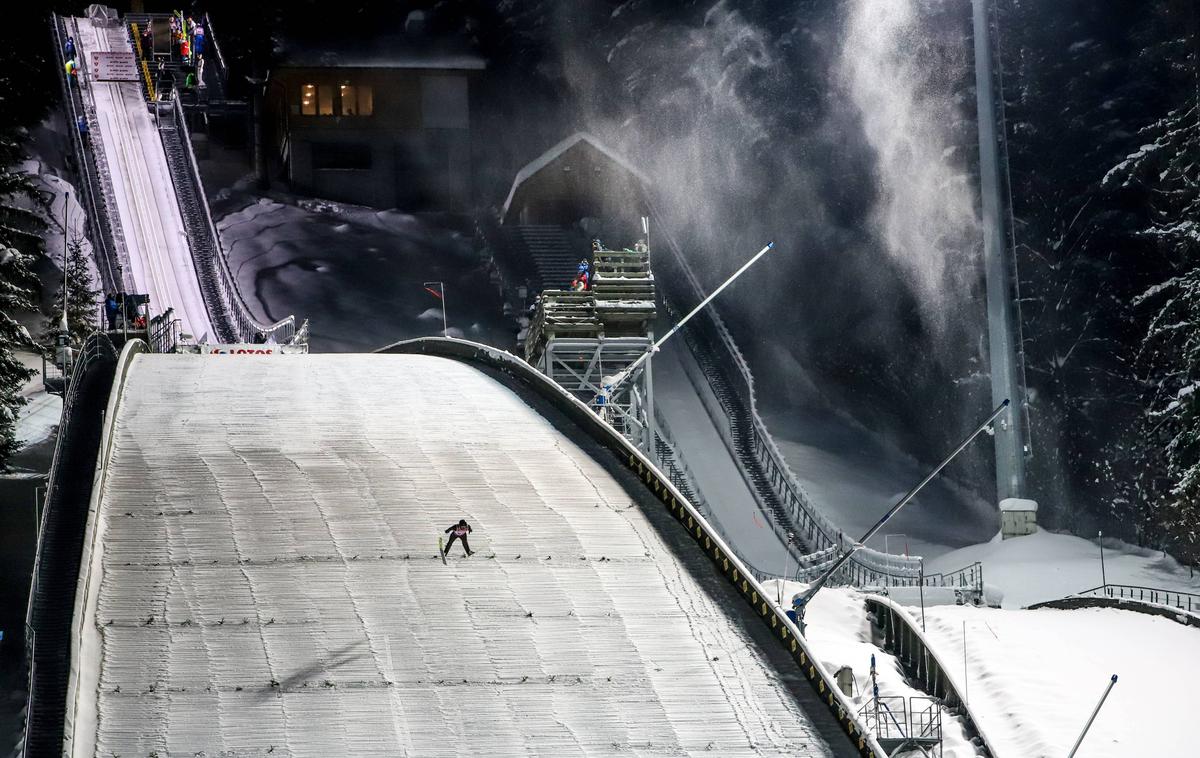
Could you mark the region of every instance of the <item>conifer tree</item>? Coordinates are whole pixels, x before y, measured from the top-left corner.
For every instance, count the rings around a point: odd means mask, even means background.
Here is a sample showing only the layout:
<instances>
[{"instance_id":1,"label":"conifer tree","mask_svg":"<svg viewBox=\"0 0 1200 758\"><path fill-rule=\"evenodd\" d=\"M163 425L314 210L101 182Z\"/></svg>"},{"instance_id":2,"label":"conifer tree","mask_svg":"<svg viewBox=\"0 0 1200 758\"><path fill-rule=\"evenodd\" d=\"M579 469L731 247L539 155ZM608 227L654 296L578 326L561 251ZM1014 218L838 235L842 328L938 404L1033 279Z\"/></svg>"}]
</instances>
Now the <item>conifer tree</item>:
<instances>
[{"instance_id":1,"label":"conifer tree","mask_svg":"<svg viewBox=\"0 0 1200 758\"><path fill-rule=\"evenodd\" d=\"M89 269L87 257L81 239L75 239L67 245L66 274L66 284L68 328L71 345L80 345L88 334L96 329L98 322L97 299L99 294ZM43 344L48 356L52 354L56 338L61 330L64 290L61 280L52 308L46 318L43 328Z\"/></svg>"}]
</instances>

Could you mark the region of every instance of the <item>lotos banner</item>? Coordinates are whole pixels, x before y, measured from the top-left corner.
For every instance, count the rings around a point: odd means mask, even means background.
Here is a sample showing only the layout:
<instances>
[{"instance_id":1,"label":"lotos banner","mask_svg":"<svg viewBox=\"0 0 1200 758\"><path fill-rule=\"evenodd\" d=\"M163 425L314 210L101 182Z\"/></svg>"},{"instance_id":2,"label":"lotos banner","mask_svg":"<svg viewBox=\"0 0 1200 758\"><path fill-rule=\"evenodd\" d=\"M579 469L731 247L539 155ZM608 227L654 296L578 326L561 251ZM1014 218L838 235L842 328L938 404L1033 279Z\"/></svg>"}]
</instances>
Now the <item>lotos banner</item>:
<instances>
[{"instance_id":1,"label":"lotos banner","mask_svg":"<svg viewBox=\"0 0 1200 758\"><path fill-rule=\"evenodd\" d=\"M284 353L282 345L271 344L234 343L232 344L203 344L198 346L201 354L236 355L278 355Z\"/></svg>"}]
</instances>

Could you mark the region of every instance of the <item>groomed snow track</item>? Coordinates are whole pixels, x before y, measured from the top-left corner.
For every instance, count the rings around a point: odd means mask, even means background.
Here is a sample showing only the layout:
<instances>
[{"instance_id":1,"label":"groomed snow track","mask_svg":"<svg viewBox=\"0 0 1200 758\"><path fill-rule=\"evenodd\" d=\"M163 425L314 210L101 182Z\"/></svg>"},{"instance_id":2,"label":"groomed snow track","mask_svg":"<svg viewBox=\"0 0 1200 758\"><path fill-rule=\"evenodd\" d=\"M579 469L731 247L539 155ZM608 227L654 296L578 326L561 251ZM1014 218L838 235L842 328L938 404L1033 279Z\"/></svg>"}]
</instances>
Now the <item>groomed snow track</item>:
<instances>
[{"instance_id":1,"label":"groomed snow track","mask_svg":"<svg viewBox=\"0 0 1200 758\"><path fill-rule=\"evenodd\" d=\"M506 354L461 341L425 340L393 347L393 354L230 357L138 354L131 343L119 360L98 461L75 602L63 753L71 755L723 755L882 755L873 741L864 738L830 679L737 559L644 457L565 392ZM475 526L469 560L456 548L447 567L437 558L436 535L461 516Z\"/></svg>"}]
</instances>

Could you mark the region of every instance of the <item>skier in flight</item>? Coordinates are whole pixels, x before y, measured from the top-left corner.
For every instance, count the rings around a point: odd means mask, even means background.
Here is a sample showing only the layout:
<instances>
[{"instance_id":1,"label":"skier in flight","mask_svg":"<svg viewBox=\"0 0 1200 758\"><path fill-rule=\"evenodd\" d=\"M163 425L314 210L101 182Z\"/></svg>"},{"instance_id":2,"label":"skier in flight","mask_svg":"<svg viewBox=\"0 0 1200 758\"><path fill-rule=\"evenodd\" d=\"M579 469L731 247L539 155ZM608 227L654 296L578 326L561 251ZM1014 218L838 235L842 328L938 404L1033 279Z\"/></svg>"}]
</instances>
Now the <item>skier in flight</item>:
<instances>
[{"instance_id":1,"label":"skier in flight","mask_svg":"<svg viewBox=\"0 0 1200 758\"><path fill-rule=\"evenodd\" d=\"M457 538L461 541L467 557L474 553L469 546L467 536L472 530L471 526L462 518L458 523L447 528L444 532L450 534L449 540L443 552L443 556L448 553Z\"/></svg>"}]
</instances>

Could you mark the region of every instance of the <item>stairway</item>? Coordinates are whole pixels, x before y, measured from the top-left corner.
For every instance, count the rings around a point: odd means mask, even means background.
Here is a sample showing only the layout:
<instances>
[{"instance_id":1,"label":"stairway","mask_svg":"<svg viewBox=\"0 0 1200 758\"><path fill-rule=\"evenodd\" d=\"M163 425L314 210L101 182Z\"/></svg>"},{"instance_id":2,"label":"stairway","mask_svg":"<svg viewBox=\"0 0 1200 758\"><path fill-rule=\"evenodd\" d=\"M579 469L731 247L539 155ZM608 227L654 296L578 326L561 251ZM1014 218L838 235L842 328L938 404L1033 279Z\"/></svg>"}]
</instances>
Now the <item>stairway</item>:
<instances>
[{"instance_id":1,"label":"stairway","mask_svg":"<svg viewBox=\"0 0 1200 758\"><path fill-rule=\"evenodd\" d=\"M217 257L221 252L211 229L207 212L192 165L191 146L187 143L188 137L178 120L182 115L180 108L174 108L174 115L159 116L159 131L192 255L197 271L200 289L218 341L236 342L249 337L241 333L221 304L226 301L220 286L221 274Z\"/></svg>"},{"instance_id":2,"label":"stairway","mask_svg":"<svg viewBox=\"0 0 1200 758\"><path fill-rule=\"evenodd\" d=\"M532 262L538 290L547 289L567 289L577 272L579 261L588 255L588 246L585 240L573 239L563 227L552 225L518 225L505 231L510 244L520 250Z\"/></svg>"},{"instance_id":3,"label":"stairway","mask_svg":"<svg viewBox=\"0 0 1200 758\"><path fill-rule=\"evenodd\" d=\"M166 82L172 82L174 86L182 90L190 67L174 53L170 56L153 56L150 51L142 50L137 39L137 31L142 29L153 20L169 21L169 14L130 14L123 16L123 22L128 32L131 47L136 54L140 49L149 66L150 76L156 87L167 90L173 88ZM222 69L215 53L215 45L210 27L206 27L206 38L204 55L205 63L203 70L203 87L198 87L193 91L196 97L202 101L225 100L225 82L222 75ZM163 63L164 82L160 88L159 74L159 62Z\"/></svg>"},{"instance_id":4,"label":"stairway","mask_svg":"<svg viewBox=\"0 0 1200 758\"><path fill-rule=\"evenodd\" d=\"M71 652L71 627L93 477L79 474L94 469L99 449L104 410L113 380L116 352L105 336L92 337L104 342L95 360L78 371L65 401L64 419L56 449L35 566L34 591L30 598L27 633L33 646L26 652L32 664L24 753L29 758L61 755Z\"/></svg>"}]
</instances>

